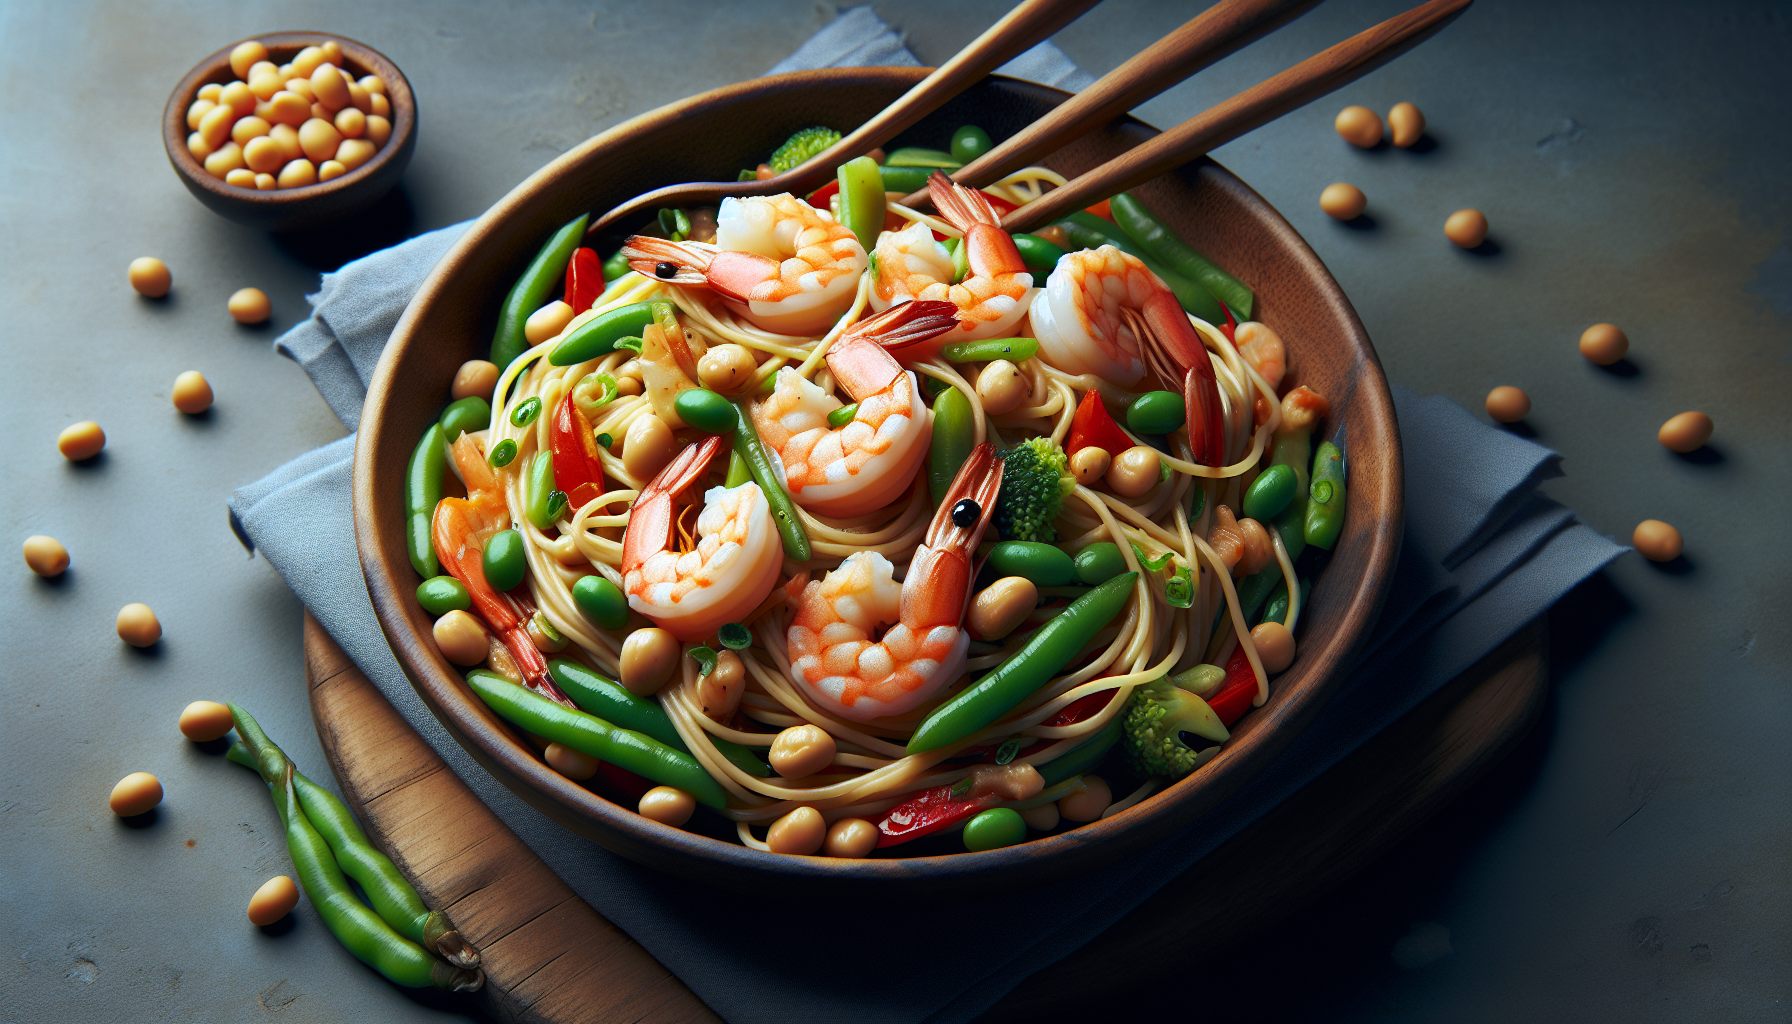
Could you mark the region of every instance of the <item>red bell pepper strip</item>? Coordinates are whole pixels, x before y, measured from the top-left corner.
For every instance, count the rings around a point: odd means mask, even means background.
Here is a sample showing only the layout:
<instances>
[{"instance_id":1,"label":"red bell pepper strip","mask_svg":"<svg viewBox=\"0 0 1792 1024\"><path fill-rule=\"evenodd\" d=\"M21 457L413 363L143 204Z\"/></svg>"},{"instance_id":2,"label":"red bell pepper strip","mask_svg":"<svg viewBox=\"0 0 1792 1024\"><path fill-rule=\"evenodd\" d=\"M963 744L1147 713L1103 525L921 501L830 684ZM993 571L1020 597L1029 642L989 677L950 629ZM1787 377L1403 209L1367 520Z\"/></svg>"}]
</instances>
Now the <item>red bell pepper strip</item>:
<instances>
[{"instance_id":1,"label":"red bell pepper strip","mask_svg":"<svg viewBox=\"0 0 1792 1024\"><path fill-rule=\"evenodd\" d=\"M1063 708L1043 724L1048 727L1062 727L1085 721L1101 711L1113 698L1113 690L1104 690L1085 695Z\"/></svg>"},{"instance_id":2,"label":"red bell pepper strip","mask_svg":"<svg viewBox=\"0 0 1792 1024\"><path fill-rule=\"evenodd\" d=\"M1222 301L1217 300L1226 318L1226 322L1220 328L1227 339L1237 345L1235 334L1238 323L1228 305Z\"/></svg>"},{"instance_id":3,"label":"red bell pepper strip","mask_svg":"<svg viewBox=\"0 0 1792 1024\"><path fill-rule=\"evenodd\" d=\"M593 427L568 392L558 406L550 432L550 445L555 485L567 495L572 508L576 509L604 493L603 476Z\"/></svg>"},{"instance_id":4,"label":"red bell pepper strip","mask_svg":"<svg viewBox=\"0 0 1792 1024\"><path fill-rule=\"evenodd\" d=\"M1114 456L1134 446L1134 442L1121 429L1107 411L1098 391L1093 389L1085 393L1073 417L1072 427L1065 447L1066 455L1073 455L1083 447L1100 447Z\"/></svg>"},{"instance_id":5,"label":"red bell pepper strip","mask_svg":"<svg viewBox=\"0 0 1792 1024\"><path fill-rule=\"evenodd\" d=\"M839 192L839 183L837 178L809 195L806 201L815 208L825 211L830 210L830 200Z\"/></svg>"},{"instance_id":6,"label":"red bell pepper strip","mask_svg":"<svg viewBox=\"0 0 1792 1024\"><path fill-rule=\"evenodd\" d=\"M1002 802L1002 797L992 792L956 797L952 795L953 786L939 786L922 791L918 795L890 810L877 824L879 835L877 846L882 848L906 842L963 822L982 810Z\"/></svg>"},{"instance_id":7,"label":"red bell pepper strip","mask_svg":"<svg viewBox=\"0 0 1792 1024\"><path fill-rule=\"evenodd\" d=\"M1239 646L1235 648L1226 665L1226 676L1219 689L1208 701L1209 706L1228 728L1250 709L1258 691L1257 679L1243 648Z\"/></svg>"},{"instance_id":8,"label":"red bell pepper strip","mask_svg":"<svg viewBox=\"0 0 1792 1024\"><path fill-rule=\"evenodd\" d=\"M1012 211L1019 208L1017 204L1011 202L999 196L985 190L980 190L984 196L990 203L999 216L1003 216Z\"/></svg>"},{"instance_id":9,"label":"red bell pepper strip","mask_svg":"<svg viewBox=\"0 0 1792 1024\"><path fill-rule=\"evenodd\" d=\"M1110 200L1104 199L1104 200L1085 209L1085 212L1106 220L1110 222L1114 222L1114 218L1110 206Z\"/></svg>"},{"instance_id":10,"label":"red bell pepper strip","mask_svg":"<svg viewBox=\"0 0 1792 1024\"><path fill-rule=\"evenodd\" d=\"M593 249L582 247L575 250L567 265L564 289L564 299L572 308L575 315L591 308L604 289L602 262Z\"/></svg>"},{"instance_id":11,"label":"red bell pepper strip","mask_svg":"<svg viewBox=\"0 0 1792 1024\"><path fill-rule=\"evenodd\" d=\"M628 797L637 801L656 785L654 782L609 762L600 761L598 765L598 773L607 782Z\"/></svg>"}]
</instances>

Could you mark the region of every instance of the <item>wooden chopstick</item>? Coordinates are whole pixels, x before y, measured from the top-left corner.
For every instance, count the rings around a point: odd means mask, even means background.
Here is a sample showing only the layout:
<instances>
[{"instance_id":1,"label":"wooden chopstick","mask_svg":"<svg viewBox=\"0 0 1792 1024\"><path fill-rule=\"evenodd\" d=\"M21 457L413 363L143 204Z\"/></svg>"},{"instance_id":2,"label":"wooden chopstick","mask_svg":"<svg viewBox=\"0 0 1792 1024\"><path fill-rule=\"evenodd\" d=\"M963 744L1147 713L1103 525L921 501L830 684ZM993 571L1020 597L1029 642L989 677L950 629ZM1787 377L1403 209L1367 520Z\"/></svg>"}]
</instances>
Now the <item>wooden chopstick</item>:
<instances>
[{"instance_id":1,"label":"wooden chopstick","mask_svg":"<svg viewBox=\"0 0 1792 1024\"><path fill-rule=\"evenodd\" d=\"M1140 145L1014 211L1003 219L1002 227L1012 233L1043 226L1119 192L1125 191L1198 157L1286 113L1346 85L1424 41L1462 13L1473 0L1430 0L1305 60Z\"/></svg>"}]
</instances>

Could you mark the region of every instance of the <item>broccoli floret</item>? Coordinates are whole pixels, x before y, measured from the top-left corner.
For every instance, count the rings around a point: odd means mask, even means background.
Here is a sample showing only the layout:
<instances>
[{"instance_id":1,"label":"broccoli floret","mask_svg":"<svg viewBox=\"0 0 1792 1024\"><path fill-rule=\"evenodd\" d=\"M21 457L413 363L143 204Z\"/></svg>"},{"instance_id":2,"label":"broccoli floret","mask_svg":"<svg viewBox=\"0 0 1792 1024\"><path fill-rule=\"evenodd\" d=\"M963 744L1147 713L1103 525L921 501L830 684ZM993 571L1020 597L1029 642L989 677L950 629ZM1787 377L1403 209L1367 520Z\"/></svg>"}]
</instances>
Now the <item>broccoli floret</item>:
<instances>
[{"instance_id":1,"label":"broccoli floret","mask_svg":"<svg viewBox=\"0 0 1792 1024\"><path fill-rule=\"evenodd\" d=\"M814 127L800 130L793 135L775 151L768 162L773 170L780 173L793 169L840 141L842 137L840 132L823 127Z\"/></svg>"},{"instance_id":2,"label":"broccoli floret","mask_svg":"<svg viewBox=\"0 0 1792 1024\"><path fill-rule=\"evenodd\" d=\"M1005 467L993 521L1004 539L1051 543L1057 539L1052 522L1061 511L1064 498L1075 489L1075 478L1069 473L1067 455L1048 437L1037 437L1000 452Z\"/></svg>"},{"instance_id":3,"label":"broccoli floret","mask_svg":"<svg viewBox=\"0 0 1792 1024\"><path fill-rule=\"evenodd\" d=\"M1129 766L1140 776L1180 778L1194 769L1198 751L1183 741L1182 734L1188 732L1216 742L1224 742L1230 734L1209 706L1197 696L1178 687L1166 676L1135 688L1123 713L1124 748Z\"/></svg>"}]
</instances>

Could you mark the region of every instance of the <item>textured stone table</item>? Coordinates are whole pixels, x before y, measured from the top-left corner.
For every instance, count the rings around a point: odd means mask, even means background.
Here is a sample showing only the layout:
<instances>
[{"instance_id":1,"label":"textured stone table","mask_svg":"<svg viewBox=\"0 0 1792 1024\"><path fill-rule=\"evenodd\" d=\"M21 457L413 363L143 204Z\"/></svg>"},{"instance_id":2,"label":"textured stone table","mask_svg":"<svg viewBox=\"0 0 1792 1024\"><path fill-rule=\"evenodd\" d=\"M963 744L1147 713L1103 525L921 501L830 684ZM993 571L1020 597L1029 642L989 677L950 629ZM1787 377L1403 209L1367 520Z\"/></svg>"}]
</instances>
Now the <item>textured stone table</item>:
<instances>
[{"instance_id":1,"label":"textured stone table","mask_svg":"<svg viewBox=\"0 0 1792 1024\"><path fill-rule=\"evenodd\" d=\"M181 741L172 723L188 700L233 693L317 775L325 775L307 713L296 601L262 561L246 559L225 522L227 493L342 431L302 374L267 343L301 316L318 271L415 232L473 216L561 150L629 115L769 68L833 15L824 4L767 1L727 8L665 0L656 4L12 4L0 9L0 310L0 378L8 386L0 513L14 544L39 531L64 541L75 566L61 581L40 581L15 560L0 594L5 713L0 726L0 980L8 1019L441 1020L445 1003L400 992L349 959L308 912L282 934L261 934L241 917L253 888L289 867L270 807L253 777ZM1200 999L1175 1005L1252 1018L1785 1019L1788 993L1789 697L1786 395L1792 388L1792 248L1788 248L1792 19L1776 4L1481 3L1437 39L1359 83L1218 152L1305 234L1353 298L1393 381L1476 408L1495 383L1524 386L1536 405L1526 429L1567 456L1550 492L1620 539L1647 516L1675 522L1687 535L1687 558L1663 568L1630 556L1562 602L1552 617L1555 699L1543 726L1495 777L1334 897L1214 965ZM156 121L172 82L215 46L261 31L321 27L371 43L403 67L421 99L421 141L401 191L350 231L275 238L222 221L191 200L164 161ZM1167 125L1399 9L1402 2L1336 1L1142 108L1145 119ZM1057 40L1090 71L1104 72L1191 15L1195 6L1111 1ZM948 56L1003 10L1000 2L880 4L924 61ZM1329 131L1332 114L1351 101L1382 109L1416 101L1432 124L1425 151L1351 150ZM111 783L133 769L159 774L169 795L153 827L124 828L103 805ZM1625 326L1634 348L1622 373L1591 367L1573 349L1581 328L1604 319ZM1663 419L1697 407L1718 421L1713 445L1694 458L1671 455L1652 440ZM146 653L119 644L111 620L131 600L154 606L167 636ZM176 282L168 301L141 301L124 286L124 265L144 253L167 260ZM73 467L52 446L63 425L90 417L111 437L103 458ZM1442 240L1443 217L1465 205L1489 214L1492 245L1468 254ZM1343 179L1369 194L1368 221L1342 227L1317 210L1318 191ZM180 417L166 396L184 369L204 371L219 397L208 417ZM227 319L224 297L249 284L273 297L274 323L245 329Z\"/></svg>"}]
</instances>

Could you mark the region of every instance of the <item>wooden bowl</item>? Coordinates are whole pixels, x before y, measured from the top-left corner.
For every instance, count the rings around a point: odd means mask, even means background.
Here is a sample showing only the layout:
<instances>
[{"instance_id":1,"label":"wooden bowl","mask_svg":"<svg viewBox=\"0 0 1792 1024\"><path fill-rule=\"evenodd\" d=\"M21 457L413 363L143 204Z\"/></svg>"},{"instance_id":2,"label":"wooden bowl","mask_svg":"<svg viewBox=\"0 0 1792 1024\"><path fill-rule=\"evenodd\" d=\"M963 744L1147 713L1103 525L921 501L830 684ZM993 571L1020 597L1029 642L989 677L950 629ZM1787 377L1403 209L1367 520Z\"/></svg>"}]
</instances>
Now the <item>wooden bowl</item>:
<instances>
[{"instance_id":1,"label":"wooden bowl","mask_svg":"<svg viewBox=\"0 0 1792 1024\"><path fill-rule=\"evenodd\" d=\"M463 360L487 356L500 301L550 233L586 211L600 211L651 187L689 180L731 180L740 167L752 167L794 130L819 123L849 130L922 78L924 69L866 68L791 73L716 90L632 119L566 153L523 183L474 224L431 274L397 325L370 386L356 450L353 493L357 541L374 608L394 652L433 713L486 769L532 805L574 831L640 863L722 885L809 890L832 883L860 889L911 883L940 887L1014 887L1091 870L1174 836L1267 766L1322 708L1353 660L1387 590L1402 534L1402 468L1393 407L1378 360L1356 314L1322 263L1285 220L1250 188L1212 161L1202 161L1140 188L1141 197L1190 243L1258 289L1261 318L1288 343L1291 382L1310 384L1333 403L1327 430L1348 421L1349 501L1345 530L1303 613L1302 648L1293 668L1276 680L1268 703L1244 717L1219 756L1193 775L1121 814L1065 833L995 851L856 861L774 855L651 821L550 770L485 708L432 643L431 619L414 598L418 580L406 555L402 489L413 445L447 402L451 380ZM1002 139L1067 97L1061 90L993 78L973 88L893 143L944 148L956 126L975 122ZM1089 135L1048 161L1058 171L1073 176L1155 133L1130 119Z\"/></svg>"},{"instance_id":2,"label":"wooden bowl","mask_svg":"<svg viewBox=\"0 0 1792 1024\"><path fill-rule=\"evenodd\" d=\"M417 109L414 95L403 73L386 56L355 40L325 33L300 31L263 34L222 47L195 66L172 92L164 112L164 145L172 165L190 192L211 210L235 221L270 231L282 231L322 226L373 204L397 184L416 147ZM211 175L187 148L188 127L185 115L202 87L210 83L226 84L237 79L229 63L230 52L241 42L261 41L275 63L284 64L306 47L334 40L342 47L344 68L359 78L374 73L386 83L393 130L387 142L366 163L330 181L302 187L262 191L230 185Z\"/></svg>"}]
</instances>

